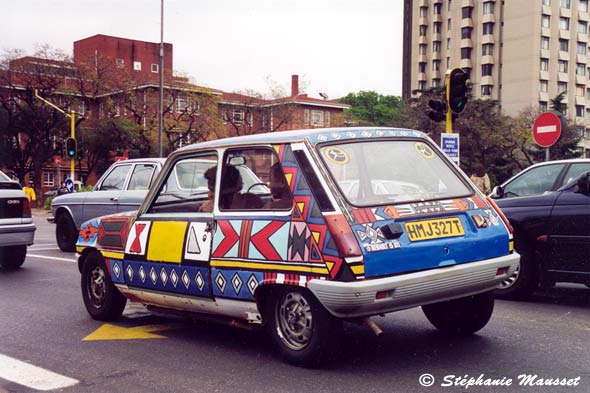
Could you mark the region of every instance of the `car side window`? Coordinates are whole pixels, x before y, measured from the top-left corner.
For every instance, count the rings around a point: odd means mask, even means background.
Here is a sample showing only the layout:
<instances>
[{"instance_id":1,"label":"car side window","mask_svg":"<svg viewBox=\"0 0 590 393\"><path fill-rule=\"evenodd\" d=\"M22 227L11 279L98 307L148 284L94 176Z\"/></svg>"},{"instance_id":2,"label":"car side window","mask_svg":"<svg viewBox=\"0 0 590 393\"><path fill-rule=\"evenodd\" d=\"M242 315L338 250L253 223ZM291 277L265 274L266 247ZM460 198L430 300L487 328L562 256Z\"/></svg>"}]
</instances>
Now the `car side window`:
<instances>
[{"instance_id":1,"label":"car side window","mask_svg":"<svg viewBox=\"0 0 590 393\"><path fill-rule=\"evenodd\" d=\"M575 163L571 164L564 178L564 180L561 185L562 186L563 186L577 179L581 174L585 172L590 171L590 163Z\"/></svg>"},{"instance_id":2,"label":"car side window","mask_svg":"<svg viewBox=\"0 0 590 393\"><path fill-rule=\"evenodd\" d=\"M224 210L290 210L293 205L293 201L289 186L275 151L269 148L246 148L242 149L230 149L226 153L222 170L222 179L220 187L219 209Z\"/></svg>"},{"instance_id":3,"label":"car side window","mask_svg":"<svg viewBox=\"0 0 590 393\"><path fill-rule=\"evenodd\" d=\"M209 153L196 156L184 157L175 162L170 171L166 174L166 178L154 200L148 210L148 213L160 213L164 212L185 213L207 213L212 212L215 198L216 186L215 180L217 171L217 155L214 153Z\"/></svg>"},{"instance_id":4,"label":"car side window","mask_svg":"<svg viewBox=\"0 0 590 393\"><path fill-rule=\"evenodd\" d=\"M541 194L547 191L551 190L563 168L565 164L557 164L553 165L545 165L534 168L522 174L504 187L504 194L508 197Z\"/></svg>"},{"instance_id":5,"label":"car side window","mask_svg":"<svg viewBox=\"0 0 590 393\"><path fill-rule=\"evenodd\" d=\"M136 164L131 177L128 188L130 190L148 190L154 171L155 166L152 164Z\"/></svg>"},{"instance_id":6,"label":"car side window","mask_svg":"<svg viewBox=\"0 0 590 393\"><path fill-rule=\"evenodd\" d=\"M103 191L112 190L122 190L124 187L126 178L129 171L132 165L121 165L115 167L107 176L101 184L99 190Z\"/></svg>"}]
</instances>

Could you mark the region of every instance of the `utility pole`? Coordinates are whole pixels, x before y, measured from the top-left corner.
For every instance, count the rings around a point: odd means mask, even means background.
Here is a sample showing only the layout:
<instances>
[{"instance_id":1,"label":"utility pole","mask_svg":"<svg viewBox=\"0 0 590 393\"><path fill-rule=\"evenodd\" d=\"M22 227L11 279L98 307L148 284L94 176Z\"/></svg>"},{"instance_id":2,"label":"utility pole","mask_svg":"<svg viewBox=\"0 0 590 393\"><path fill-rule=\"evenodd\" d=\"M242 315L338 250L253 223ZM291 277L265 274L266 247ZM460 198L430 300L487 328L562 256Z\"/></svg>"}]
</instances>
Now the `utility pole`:
<instances>
[{"instance_id":1,"label":"utility pole","mask_svg":"<svg viewBox=\"0 0 590 393\"><path fill-rule=\"evenodd\" d=\"M70 118L70 136L75 142L75 113L72 109L71 113L68 113L51 102L38 95L38 91L39 90L35 89L35 97L53 108L57 110L69 118ZM70 179L74 182L75 170L75 165L74 158L70 157Z\"/></svg>"},{"instance_id":2,"label":"utility pole","mask_svg":"<svg viewBox=\"0 0 590 393\"><path fill-rule=\"evenodd\" d=\"M159 128L158 126L159 134L159 157L163 156L162 140L163 126L163 91L164 57L164 47L163 34L164 26L163 28L164 18L164 0L161 0L161 15L160 54L160 62L159 99Z\"/></svg>"}]
</instances>

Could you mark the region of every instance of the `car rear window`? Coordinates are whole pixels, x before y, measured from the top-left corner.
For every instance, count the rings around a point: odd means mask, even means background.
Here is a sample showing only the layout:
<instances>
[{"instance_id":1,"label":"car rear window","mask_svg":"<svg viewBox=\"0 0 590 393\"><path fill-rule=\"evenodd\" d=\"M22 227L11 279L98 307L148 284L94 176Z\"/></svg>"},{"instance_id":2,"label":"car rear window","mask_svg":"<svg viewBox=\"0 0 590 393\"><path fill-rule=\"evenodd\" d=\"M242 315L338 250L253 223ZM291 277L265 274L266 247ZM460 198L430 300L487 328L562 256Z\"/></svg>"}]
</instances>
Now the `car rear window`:
<instances>
[{"instance_id":1,"label":"car rear window","mask_svg":"<svg viewBox=\"0 0 590 393\"><path fill-rule=\"evenodd\" d=\"M373 140L369 141L326 145L319 148L321 156L333 179L348 202L356 206L369 206L463 197L473 193L444 159L440 157L437 152L425 142L416 140Z\"/></svg>"}]
</instances>

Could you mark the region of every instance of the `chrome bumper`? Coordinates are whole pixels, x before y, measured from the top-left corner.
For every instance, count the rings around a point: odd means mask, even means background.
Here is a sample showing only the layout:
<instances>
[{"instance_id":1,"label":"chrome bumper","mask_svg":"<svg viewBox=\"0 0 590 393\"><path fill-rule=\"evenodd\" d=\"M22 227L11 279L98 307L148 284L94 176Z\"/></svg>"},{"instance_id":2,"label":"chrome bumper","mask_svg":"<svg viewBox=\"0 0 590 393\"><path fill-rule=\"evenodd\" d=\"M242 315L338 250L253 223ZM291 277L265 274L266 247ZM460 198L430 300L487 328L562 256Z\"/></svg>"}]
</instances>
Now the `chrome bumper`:
<instances>
[{"instance_id":1,"label":"chrome bumper","mask_svg":"<svg viewBox=\"0 0 590 393\"><path fill-rule=\"evenodd\" d=\"M29 224L6 225L0 227L0 246L28 245L33 244L34 240L34 235L36 228L34 223L27 223Z\"/></svg>"},{"instance_id":2,"label":"chrome bumper","mask_svg":"<svg viewBox=\"0 0 590 393\"><path fill-rule=\"evenodd\" d=\"M46 219L48 222L53 224L54 222L55 224L55 217L53 216L48 216L50 217L46 217Z\"/></svg>"},{"instance_id":3,"label":"chrome bumper","mask_svg":"<svg viewBox=\"0 0 590 393\"><path fill-rule=\"evenodd\" d=\"M492 290L514 273L519 264L520 254L514 253L504 256L491 259L389 277L352 282L342 282L322 280L312 280L308 283L308 287L326 309L336 317L345 318L367 316L390 312L467 296ZM377 292L387 292L387 297L376 299ZM504 274L497 274L499 268L509 268Z\"/></svg>"}]
</instances>

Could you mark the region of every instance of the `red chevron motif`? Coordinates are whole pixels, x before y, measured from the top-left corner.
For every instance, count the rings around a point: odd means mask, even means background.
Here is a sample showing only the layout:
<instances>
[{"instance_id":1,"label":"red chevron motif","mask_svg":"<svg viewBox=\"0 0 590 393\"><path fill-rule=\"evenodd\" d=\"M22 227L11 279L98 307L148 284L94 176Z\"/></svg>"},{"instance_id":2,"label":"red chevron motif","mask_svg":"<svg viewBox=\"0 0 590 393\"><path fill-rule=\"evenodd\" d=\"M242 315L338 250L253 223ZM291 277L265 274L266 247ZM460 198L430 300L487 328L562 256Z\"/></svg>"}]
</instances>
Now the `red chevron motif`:
<instances>
[{"instance_id":1,"label":"red chevron motif","mask_svg":"<svg viewBox=\"0 0 590 393\"><path fill-rule=\"evenodd\" d=\"M239 239L239 236L236 232L232 226L229 221L220 220L218 223L219 228L223 234L224 238L213 252L212 255L214 257L222 257L231 250Z\"/></svg>"},{"instance_id":2,"label":"red chevron motif","mask_svg":"<svg viewBox=\"0 0 590 393\"><path fill-rule=\"evenodd\" d=\"M327 261L335 263L332 269L329 274L330 278L334 279L339 272L342 267L343 260L342 258L325 255L324 254L324 259Z\"/></svg>"},{"instance_id":3,"label":"red chevron motif","mask_svg":"<svg viewBox=\"0 0 590 393\"><path fill-rule=\"evenodd\" d=\"M354 216L357 223L362 224L368 223L376 221L376 219L371 209L366 208L364 209L355 209L352 211Z\"/></svg>"},{"instance_id":4,"label":"red chevron motif","mask_svg":"<svg viewBox=\"0 0 590 393\"><path fill-rule=\"evenodd\" d=\"M258 250L263 256L269 260L281 260L282 258L276 250L270 239L271 236L280 228L284 225L287 225L283 222L279 221L272 221L258 232L250 237L250 241Z\"/></svg>"}]
</instances>

